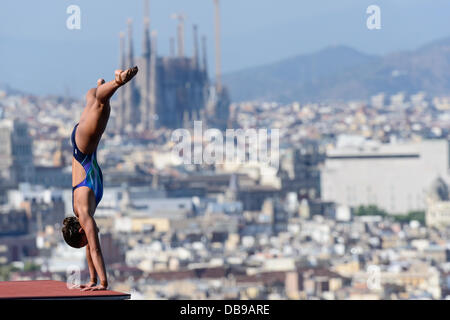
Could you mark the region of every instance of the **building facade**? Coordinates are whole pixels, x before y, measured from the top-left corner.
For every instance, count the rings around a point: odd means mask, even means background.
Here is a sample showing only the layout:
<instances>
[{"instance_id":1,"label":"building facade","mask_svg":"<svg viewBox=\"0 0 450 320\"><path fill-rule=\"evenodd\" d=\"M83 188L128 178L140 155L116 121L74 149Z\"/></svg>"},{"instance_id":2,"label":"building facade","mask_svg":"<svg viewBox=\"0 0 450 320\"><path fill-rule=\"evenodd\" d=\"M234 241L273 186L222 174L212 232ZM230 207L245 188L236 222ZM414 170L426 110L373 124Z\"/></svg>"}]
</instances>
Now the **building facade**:
<instances>
[{"instance_id":1,"label":"building facade","mask_svg":"<svg viewBox=\"0 0 450 320\"><path fill-rule=\"evenodd\" d=\"M324 201L330 201L351 207L375 205L391 214L405 214L411 211L426 210L426 197L430 186L436 178L441 177L444 181L449 182L449 145L447 140L425 140L420 142L380 144L364 141L347 141L347 143L340 143L332 150L328 150L321 176L321 193Z\"/></svg>"},{"instance_id":2,"label":"building facade","mask_svg":"<svg viewBox=\"0 0 450 320\"><path fill-rule=\"evenodd\" d=\"M0 122L0 177L5 180L15 184L22 182L31 182L34 178L34 169L32 147L32 139L29 134L28 130L28 126L26 123L16 119L2 119Z\"/></svg>"}]
</instances>

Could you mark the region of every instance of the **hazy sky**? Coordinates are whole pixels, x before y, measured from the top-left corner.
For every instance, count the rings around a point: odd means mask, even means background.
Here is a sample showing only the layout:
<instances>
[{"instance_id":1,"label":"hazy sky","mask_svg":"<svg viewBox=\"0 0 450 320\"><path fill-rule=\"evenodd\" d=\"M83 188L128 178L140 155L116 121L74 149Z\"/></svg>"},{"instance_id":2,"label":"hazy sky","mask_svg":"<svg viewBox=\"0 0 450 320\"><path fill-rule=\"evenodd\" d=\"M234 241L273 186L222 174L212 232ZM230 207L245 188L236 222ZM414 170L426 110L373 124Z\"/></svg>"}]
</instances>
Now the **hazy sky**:
<instances>
[{"instance_id":1,"label":"hazy sky","mask_svg":"<svg viewBox=\"0 0 450 320\"><path fill-rule=\"evenodd\" d=\"M450 35L450 1L445 0L276 0L221 0L223 72L228 72L275 61L298 54L313 52L329 45L344 44L368 53L380 54L393 51L413 49L430 41ZM28 92L40 94L60 94L69 91L72 96L81 96L100 76L110 80L118 63L118 33L126 29L126 18L133 18L135 53L140 53L142 30L143 0L116 1L106 0L51 0L29 1L22 0L0 1L0 83ZM158 31L158 50L161 55L169 52L169 37L175 35L176 21L170 19L170 13L183 12L187 15L186 26L186 52L192 54L192 23L198 24L200 33L208 37L210 71L213 71L214 53L214 19L213 0L150 0L151 28ZM374 3L381 7L382 30L368 30L366 26L366 7ZM70 30L66 28L67 8L71 3L81 7L81 30Z\"/></svg>"}]
</instances>

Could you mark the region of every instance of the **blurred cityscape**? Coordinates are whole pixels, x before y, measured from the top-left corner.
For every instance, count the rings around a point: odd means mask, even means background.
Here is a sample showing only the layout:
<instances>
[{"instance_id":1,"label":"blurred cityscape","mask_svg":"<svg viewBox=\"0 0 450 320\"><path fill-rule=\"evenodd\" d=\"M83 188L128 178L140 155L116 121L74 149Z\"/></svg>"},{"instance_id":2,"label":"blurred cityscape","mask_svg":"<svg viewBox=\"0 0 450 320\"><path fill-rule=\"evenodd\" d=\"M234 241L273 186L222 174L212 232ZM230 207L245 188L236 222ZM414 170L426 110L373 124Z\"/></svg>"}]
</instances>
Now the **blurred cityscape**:
<instances>
[{"instance_id":1,"label":"blurred cityscape","mask_svg":"<svg viewBox=\"0 0 450 320\"><path fill-rule=\"evenodd\" d=\"M180 14L172 17L178 21L177 38L171 39L170 56L158 56L156 34L152 32L145 11L142 54L134 56L132 21L128 20L128 33L120 35L120 68L138 64L140 71L136 79L119 91L111 104L111 118L98 149L98 160L104 176L104 194L95 216L111 289L131 293L133 299L450 299L450 145L450 95L418 90L412 94L413 87L394 93L382 90L366 99L325 99L321 102L279 102L266 99L232 100L233 92L222 78L220 66L220 33L218 1L214 1L216 10L216 68L213 82L207 68L206 40L200 49L197 26L193 26L193 49L190 57L184 51L184 16ZM69 247L62 238L61 230L63 218L72 215L72 150L70 135L82 112L85 101L63 96L37 96L5 88L0 91L0 281L46 279L66 281L79 271L82 282L89 280L85 251ZM254 129L279 130L278 165L250 157L261 150L245 150L249 161L226 160L214 163L185 164L173 151L172 133L181 127L193 131L194 121L201 121L204 129ZM194 136L195 143L205 146L212 142L205 136ZM354 52L339 49L345 59L354 61ZM325 85L312 81L301 88L308 91L314 83L325 90ZM382 68L391 77L390 69ZM315 64L306 59L305 65Z\"/></svg>"},{"instance_id":2,"label":"blurred cityscape","mask_svg":"<svg viewBox=\"0 0 450 320\"><path fill-rule=\"evenodd\" d=\"M450 250L448 239L450 229L449 168L450 164L448 138L450 123L450 97L428 97L425 92L409 96L400 93L393 96L380 94L366 101L332 104L286 104L251 102L231 104L229 122L233 128L280 128L280 166L272 169L265 163L253 162L210 165L183 165L172 153L171 128L156 128L150 137L123 135L108 130L99 148L99 160L105 177L105 194L95 216L100 229L102 247L112 288L130 292L133 298L163 299L444 299L450 295ZM69 137L85 102L55 97L39 97L2 92L0 96L1 200L0 246L1 280L48 279L66 280L69 271L80 267L82 280L88 278L84 250L72 249L64 243L60 230L63 217L71 215L71 148Z\"/></svg>"}]
</instances>

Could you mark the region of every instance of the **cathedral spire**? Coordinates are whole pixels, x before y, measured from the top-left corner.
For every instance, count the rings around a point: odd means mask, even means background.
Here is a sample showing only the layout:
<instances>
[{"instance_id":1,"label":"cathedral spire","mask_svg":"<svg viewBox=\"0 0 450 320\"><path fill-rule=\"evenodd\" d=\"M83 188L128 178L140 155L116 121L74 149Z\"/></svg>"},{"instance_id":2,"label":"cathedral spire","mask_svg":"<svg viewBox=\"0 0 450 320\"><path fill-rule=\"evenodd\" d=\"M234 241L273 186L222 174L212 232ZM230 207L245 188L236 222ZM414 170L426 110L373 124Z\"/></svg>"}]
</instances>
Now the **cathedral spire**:
<instances>
[{"instance_id":1,"label":"cathedral spire","mask_svg":"<svg viewBox=\"0 0 450 320\"><path fill-rule=\"evenodd\" d=\"M135 81L131 81L124 89L125 100L124 121L125 127L125 131L132 132L136 130L140 121L141 117L139 106L139 96L140 94L136 86ZM133 46L132 25L132 19L128 19L127 23L128 27L128 47L125 69L135 66Z\"/></svg>"},{"instance_id":2,"label":"cathedral spire","mask_svg":"<svg viewBox=\"0 0 450 320\"><path fill-rule=\"evenodd\" d=\"M152 40L152 50L150 58L150 79L149 83L150 87L149 88L149 129L155 129L156 125L157 115L157 110L156 106L157 100L157 92L158 88L157 83L157 32L153 31L151 35L152 37L151 42Z\"/></svg>"},{"instance_id":3,"label":"cathedral spire","mask_svg":"<svg viewBox=\"0 0 450 320\"><path fill-rule=\"evenodd\" d=\"M207 73L208 68L207 67L207 51L206 36L203 36L202 39L202 55L203 57L202 68L205 74L206 73Z\"/></svg>"},{"instance_id":4,"label":"cathedral spire","mask_svg":"<svg viewBox=\"0 0 450 320\"><path fill-rule=\"evenodd\" d=\"M119 104L117 110L116 120L116 124L117 130L121 133L123 133L124 127L125 97L123 91L119 90L118 95ZM125 36L124 32L120 32L119 35L119 69L124 70L125 68L125 56L126 58L125 49Z\"/></svg>"},{"instance_id":5,"label":"cathedral spire","mask_svg":"<svg viewBox=\"0 0 450 320\"><path fill-rule=\"evenodd\" d=\"M150 93L149 95L151 78L150 72L151 56L150 22L149 13L149 0L144 0L144 27L142 47L142 54L143 58L140 65L142 72L142 80L140 94L140 126L139 130L145 130L149 129L150 124L149 124L151 116L150 103Z\"/></svg>"},{"instance_id":6,"label":"cathedral spire","mask_svg":"<svg viewBox=\"0 0 450 320\"><path fill-rule=\"evenodd\" d=\"M193 27L194 46L194 54L193 60L194 58L194 63L196 70L199 66L199 60L198 55L199 57L198 50L199 52L198 35L198 29L197 25L194 24Z\"/></svg>"},{"instance_id":7,"label":"cathedral spire","mask_svg":"<svg viewBox=\"0 0 450 320\"><path fill-rule=\"evenodd\" d=\"M143 54L144 57L149 57L151 53L151 46L150 31L150 27L149 6L149 0L144 0L144 25L143 42L142 46Z\"/></svg>"},{"instance_id":8,"label":"cathedral spire","mask_svg":"<svg viewBox=\"0 0 450 320\"><path fill-rule=\"evenodd\" d=\"M134 56L133 47L132 28L132 20L131 18L127 20L128 30L128 43L127 68L135 66L134 65Z\"/></svg>"}]
</instances>

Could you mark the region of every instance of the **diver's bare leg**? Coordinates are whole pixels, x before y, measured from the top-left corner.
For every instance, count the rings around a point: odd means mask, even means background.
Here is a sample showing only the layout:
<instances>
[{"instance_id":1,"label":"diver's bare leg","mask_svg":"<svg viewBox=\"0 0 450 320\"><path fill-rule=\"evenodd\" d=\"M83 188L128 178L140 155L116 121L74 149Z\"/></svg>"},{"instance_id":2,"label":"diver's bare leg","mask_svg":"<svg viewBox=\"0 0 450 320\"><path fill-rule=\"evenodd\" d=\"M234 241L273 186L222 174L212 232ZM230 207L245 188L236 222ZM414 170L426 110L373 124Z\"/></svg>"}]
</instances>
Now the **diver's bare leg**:
<instances>
[{"instance_id":1,"label":"diver's bare leg","mask_svg":"<svg viewBox=\"0 0 450 320\"><path fill-rule=\"evenodd\" d=\"M124 71L120 70L116 70L115 75L115 80L106 82L102 79L97 80L97 88L93 88L89 90L86 96L87 103L80 120L76 135L76 142L80 151L90 154L90 153L94 152L103 133L106 127L107 122L109 118L110 108L109 101L118 88L130 81L138 72L138 68L134 67Z\"/></svg>"}]
</instances>

